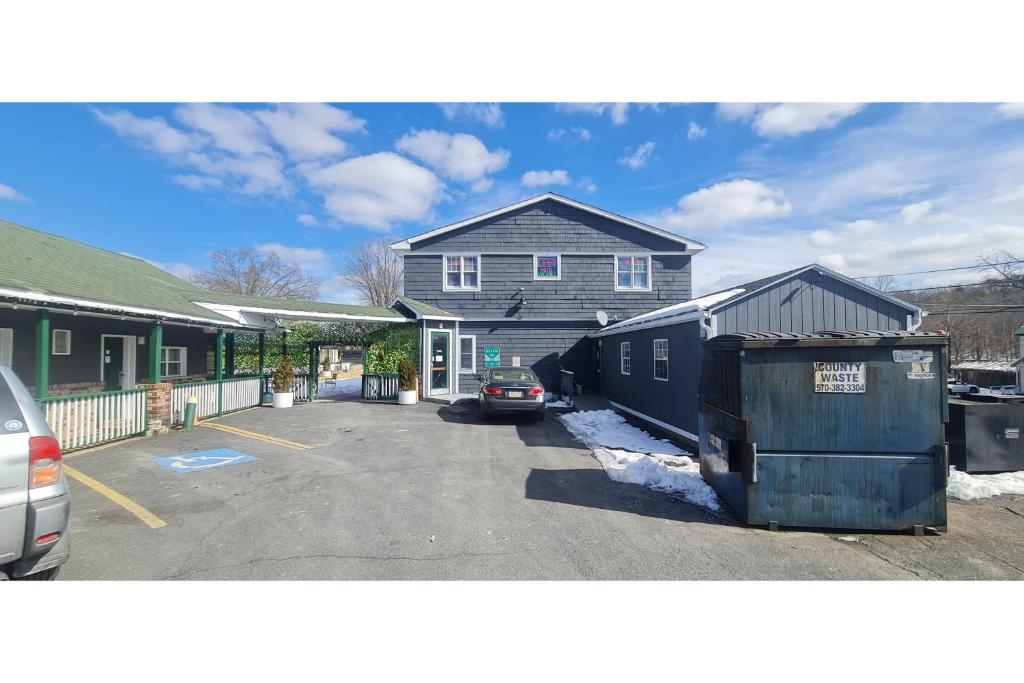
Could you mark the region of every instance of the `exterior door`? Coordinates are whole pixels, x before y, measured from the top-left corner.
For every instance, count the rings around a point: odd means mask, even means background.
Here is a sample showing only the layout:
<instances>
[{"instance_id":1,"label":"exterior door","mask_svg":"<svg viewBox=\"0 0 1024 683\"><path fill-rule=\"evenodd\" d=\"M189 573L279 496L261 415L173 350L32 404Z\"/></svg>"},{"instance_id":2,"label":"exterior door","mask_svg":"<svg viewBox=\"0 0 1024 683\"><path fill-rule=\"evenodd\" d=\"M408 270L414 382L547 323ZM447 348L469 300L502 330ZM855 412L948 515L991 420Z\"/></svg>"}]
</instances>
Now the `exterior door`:
<instances>
[{"instance_id":1,"label":"exterior door","mask_svg":"<svg viewBox=\"0 0 1024 683\"><path fill-rule=\"evenodd\" d=\"M428 362L430 369L430 394L442 394L449 393L450 359L450 331L430 331L429 357Z\"/></svg>"},{"instance_id":2,"label":"exterior door","mask_svg":"<svg viewBox=\"0 0 1024 683\"><path fill-rule=\"evenodd\" d=\"M120 390L124 384L124 340L119 337L103 337L103 376L104 390L109 391Z\"/></svg>"}]
</instances>

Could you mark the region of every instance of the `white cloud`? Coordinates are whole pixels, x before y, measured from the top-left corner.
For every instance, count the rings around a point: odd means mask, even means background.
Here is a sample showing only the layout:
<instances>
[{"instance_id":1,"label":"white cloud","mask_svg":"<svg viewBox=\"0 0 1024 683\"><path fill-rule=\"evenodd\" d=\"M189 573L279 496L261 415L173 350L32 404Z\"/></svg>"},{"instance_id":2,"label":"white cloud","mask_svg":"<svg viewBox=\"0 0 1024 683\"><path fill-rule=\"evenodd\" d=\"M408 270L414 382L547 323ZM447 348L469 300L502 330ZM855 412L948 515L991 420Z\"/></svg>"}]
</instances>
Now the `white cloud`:
<instances>
[{"instance_id":1,"label":"white cloud","mask_svg":"<svg viewBox=\"0 0 1024 683\"><path fill-rule=\"evenodd\" d=\"M689 124L687 132L687 139L692 140L701 138L706 135L707 130L692 120Z\"/></svg>"},{"instance_id":2,"label":"white cloud","mask_svg":"<svg viewBox=\"0 0 1024 683\"><path fill-rule=\"evenodd\" d=\"M638 170L646 166L652 154L655 147L655 142L649 141L634 148L625 148L623 156L618 159L618 163L627 167L632 170Z\"/></svg>"},{"instance_id":3,"label":"white cloud","mask_svg":"<svg viewBox=\"0 0 1024 683\"><path fill-rule=\"evenodd\" d=\"M865 105L857 103L791 103L769 104L724 103L717 106L718 114L726 120L752 121L753 129L762 137L791 137L818 130L835 128L839 123L862 110Z\"/></svg>"},{"instance_id":4,"label":"white cloud","mask_svg":"<svg viewBox=\"0 0 1024 683\"><path fill-rule=\"evenodd\" d=\"M923 201L908 205L902 208L900 214L900 219L905 223L910 224L918 222L924 219L930 215L933 208L932 201Z\"/></svg>"},{"instance_id":5,"label":"white cloud","mask_svg":"<svg viewBox=\"0 0 1024 683\"><path fill-rule=\"evenodd\" d=\"M503 126L505 121L503 111L498 103L441 103L440 106L446 119L450 121L460 120L473 121L478 121L491 128L499 128Z\"/></svg>"},{"instance_id":6,"label":"white cloud","mask_svg":"<svg viewBox=\"0 0 1024 683\"><path fill-rule=\"evenodd\" d=\"M997 106L998 113L1004 118L1009 119L1024 118L1024 102L1015 102L1011 103L1003 103Z\"/></svg>"},{"instance_id":7,"label":"white cloud","mask_svg":"<svg viewBox=\"0 0 1024 683\"><path fill-rule=\"evenodd\" d=\"M585 177L579 180L579 186L586 192L590 194L595 194L598 190L598 186L589 178Z\"/></svg>"},{"instance_id":8,"label":"white cloud","mask_svg":"<svg viewBox=\"0 0 1024 683\"><path fill-rule=\"evenodd\" d=\"M266 132L254 116L239 109L227 106L198 103L193 103L179 106L175 111L175 117L184 124L209 136L216 148L231 153L247 156L270 153L271 149L266 141Z\"/></svg>"},{"instance_id":9,"label":"white cloud","mask_svg":"<svg viewBox=\"0 0 1024 683\"><path fill-rule=\"evenodd\" d=\"M344 222L376 229L387 229L396 222L423 220L430 217L434 206L444 198L444 183L430 171L392 152L379 153L353 158L321 168L306 169L306 175L312 185L324 194L324 206L330 214Z\"/></svg>"},{"instance_id":10,"label":"white cloud","mask_svg":"<svg viewBox=\"0 0 1024 683\"><path fill-rule=\"evenodd\" d=\"M473 193L480 194L488 191L494 186L494 180L489 177L484 177L479 180L474 182L470 185L470 189Z\"/></svg>"},{"instance_id":11,"label":"white cloud","mask_svg":"<svg viewBox=\"0 0 1024 683\"><path fill-rule=\"evenodd\" d=\"M461 182L475 182L489 174L502 170L507 166L510 155L506 150L500 149L491 152L477 137L466 134L450 134L434 130L412 131L395 142L395 148L412 156L434 168L444 177Z\"/></svg>"},{"instance_id":12,"label":"white cloud","mask_svg":"<svg viewBox=\"0 0 1024 683\"><path fill-rule=\"evenodd\" d=\"M717 183L709 187L702 188L681 198L677 204L677 209L663 214L660 220L673 229L711 228L759 220L784 217L790 214L792 205L781 190L769 187L760 182L748 179L739 179Z\"/></svg>"},{"instance_id":13,"label":"white cloud","mask_svg":"<svg viewBox=\"0 0 1024 683\"><path fill-rule=\"evenodd\" d=\"M321 103L278 104L274 110L263 110L255 113L256 118L265 125L273 139L294 159L308 159L343 155L348 152L348 144L331 133L348 133L365 131L366 121L355 117L351 112Z\"/></svg>"},{"instance_id":14,"label":"white cloud","mask_svg":"<svg viewBox=\"0 0 1024 683\"><path fill-rule=\"evenodd\" d=\"M20 193L14 188L6 184L0 183L0 200L25 201L27 198Z\"/></svg>"},{"instance_id":15,"label":"white cloud","mask_svg":"<svg viewBox=\"0 0 1024 683\"><path fill-rule=\"evenodd\" d=\"M329 265L329 255L322 249L289 246L278 243L255 244L256 249L263 252L275 254L287 263L297 265L305 270L316 272L325 270Z\"/></svg>"},{"instance_id":16,"label":"white cloud","mask_svg":"<svg viewBox=\"0 0 1024 683\"><path fill-rule=\"evenodd\" d=\"M550 186L555 185L569 185L573 182L566 170L532 170L523 174L521 178L521 184L526 187Z\"/></svg>"},{"instance_id":17,"label":"white cloud","mask_svg":"<svg viewBox=\"0 0 1024 683\"><path fill-rule=\"evenodd\" d=\"M305 213L297 215L297 221L301 224L305 226L315 226L319 224L319 220L313 215Z\"/></svg>"},{"instance_id":18,"label":"white cloud","mask_svg":"<svg viewBox=\"0 0 1024 683\"><path fill-rule=\"evenodd\" d=\"M107 112L93 108L93 114L102 122L113 129L120 136L129 139L145 148L163 155L176 156L200 149L204 141L197 136L185 133L171 126L162 117L146 118L138 117L126 110Z\"/></svg>"},{"instance_id":19,"label":"white cloud","mask_svg":"<svg viewBox=\"0 0 1024 683\"><path fill-rule=\"evenodd\" d=\"M222 179L217 177L191 174L180 174L171 176L172 181L189 189L197 191L222 187L223 183Z\"/></svg>"},{"instance_id":20,"label":"white cloud","mask_svg":"<svg viewBox=\"0 0 1024 683\"><path fill-rule=\"evenodd\" d=\"M284 173L283 161L275 156L238 157L229 155L190 153L186 157L186 163L209 176L218 176L235 181L234 190L249 195L274 194L288 195L291 190Z\"/></svg>"},{"instance_id":21,"label":"white cloud","mask_svg":"<svg viewBox=\"0 0 1024 683\"><path fill-rule=\"evenodd\" d=\"M812 245L820 247L826 246L834 244L839 240L836 234L827 230L820 229L812 232L809 237L809 240Z\"/></svg>"},{"instance_id":22,"label":"white cloud","mask_svg":"<svg viewBox=\"0 0 1024 683\"><path fill-rule=\"evenodd\" d=\"M614 125L622 125L628 121L628 110L630 105L627 103L560 103L556 105L556 109L564 113L581 113L590 114L596 116L603 116L606 112Z\"/></svg>"},{"instance_id":23,"label":"white cloud","mask_svg":"<svg viewBox=\"0 0 1024 683\"><path fill-rule=\"evenodd\" d=\"M548 141L558 141L568 136L583 142L591 141L592 135L590 130L584 127L577 127L575 126L568 129L564 128L550 129L547 134Z\"/></svg>"}]
</instances>

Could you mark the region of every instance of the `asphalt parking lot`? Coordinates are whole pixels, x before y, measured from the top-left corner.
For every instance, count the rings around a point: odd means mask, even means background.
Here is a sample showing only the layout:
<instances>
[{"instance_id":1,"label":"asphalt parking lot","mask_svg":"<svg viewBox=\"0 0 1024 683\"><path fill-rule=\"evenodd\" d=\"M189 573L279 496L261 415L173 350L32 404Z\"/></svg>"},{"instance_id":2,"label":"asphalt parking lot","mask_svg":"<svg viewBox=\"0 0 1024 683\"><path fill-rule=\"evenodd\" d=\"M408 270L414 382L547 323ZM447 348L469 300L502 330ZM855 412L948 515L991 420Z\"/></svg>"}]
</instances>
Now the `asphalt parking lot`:
<instances>
[{"instance_id":1,"label":"asphalt parking lot","mask_svg":"<svg viewBox=\"0 0 1024 683\"><path fill-rule=\"evenodd\" d=\"M731 519L638 486L610 482L595 459L551 417L541 423L500 420L481 425L472 406L425 403L405 407L349 401L321 402L283 410L259 408L230 415L192 431L136 440L70 456L66 464L82 476L72 480L71 557L59 579L765 579L1024 579L1024 497L1004 497L969 503L950 501L949 533L915 538L904 534L855 534L857 542L839 541L840 533L784 530L780 533L743 527ZM181 474L152 460L228 448L255 459ZM124 497L118 504L84 480Z\"/></svg>"}]
</instances>

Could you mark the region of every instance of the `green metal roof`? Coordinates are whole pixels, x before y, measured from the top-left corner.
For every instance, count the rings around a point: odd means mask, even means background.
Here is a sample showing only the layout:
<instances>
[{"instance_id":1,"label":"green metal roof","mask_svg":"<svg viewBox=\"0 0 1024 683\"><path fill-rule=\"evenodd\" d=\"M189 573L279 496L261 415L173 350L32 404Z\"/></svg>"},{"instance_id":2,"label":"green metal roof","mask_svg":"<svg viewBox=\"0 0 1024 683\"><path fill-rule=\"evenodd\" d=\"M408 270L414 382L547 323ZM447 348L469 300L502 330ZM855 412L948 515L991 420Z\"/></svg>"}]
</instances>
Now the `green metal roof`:
<instances>
[{"instance_id":1,"label":"green metal roof","mask_svg":"<svg viewBox=\"0 0 1024 683\"><path fill-rule=\"evenodd\" d=\"M428 317L459 318L460 316L435 306L404 296L398 296L397 301L405 306L420 316Z\"/></svg>"},{"instance_id":2,"label":"green metal roof","mask_svg":"<svg viewBox=\"0 0 1024 683\"><path fill-rule=\"evenodd\" d=\"M267 309L289 313L292 318L301 319L302 313L314 313L405 320L405 316L390 308L256 297L207 291L178 278L147 262L132 256L111 252L0 219L0 288L101 304L106 306L148 310L158 314L190 320L237 324L232 319L200 305L196 302L242 307L246 309Z\"/></svg>"}]
</instances>

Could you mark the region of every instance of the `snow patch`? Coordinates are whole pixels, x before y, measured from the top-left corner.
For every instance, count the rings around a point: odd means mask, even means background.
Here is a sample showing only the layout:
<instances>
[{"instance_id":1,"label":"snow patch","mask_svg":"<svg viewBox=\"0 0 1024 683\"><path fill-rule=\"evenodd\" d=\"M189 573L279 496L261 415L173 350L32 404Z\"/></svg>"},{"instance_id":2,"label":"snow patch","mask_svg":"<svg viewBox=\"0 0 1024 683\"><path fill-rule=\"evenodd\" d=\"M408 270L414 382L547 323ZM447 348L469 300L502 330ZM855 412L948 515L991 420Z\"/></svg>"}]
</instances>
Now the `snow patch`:
<instances>
[{"instance_id":1,"label":"snow patch","mask_svg":"<svg viewBox=\"0 0 1024 683\"><path fill-rule=\"evenodd\" d=\"M973 475L960 471L955 467L951 466L947 486L947 497L962 500L974 500L1008 494L1024 495L1024 472L1011 472L988 475Z\"/></svg>"},{"instance_id":2,"label":"snow patch","mask_svg":"<svg viewBox=\"0 0 1024 683\"><path fill-rule=\"evenodd\" d=\"M701 477L698 464L691 458L689 453L680 449L669 441L655 438L646 432L631 425L620 415L611 410L568 413L559 417L568 430L580 441L593 450L594 456L601 464L607 476L613 481L641 485L655 490L679 495L688 502L716 511L721 510L721 505L715 492Z\"/></svg>"},{"instance_id":3,"label":"snow patch","mask_svg":"<svg viewBox=\"0 0 1024 683\"><path fill-rule=\"evenodd\" d=\"M325 381L318 384L318 397L323 398L354 396L361 395L361 377L354 377L346 379Z\"/></svg>"}]
</instances>

